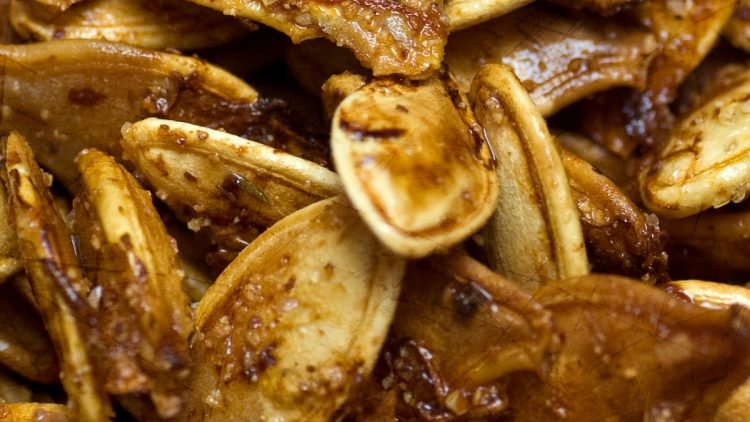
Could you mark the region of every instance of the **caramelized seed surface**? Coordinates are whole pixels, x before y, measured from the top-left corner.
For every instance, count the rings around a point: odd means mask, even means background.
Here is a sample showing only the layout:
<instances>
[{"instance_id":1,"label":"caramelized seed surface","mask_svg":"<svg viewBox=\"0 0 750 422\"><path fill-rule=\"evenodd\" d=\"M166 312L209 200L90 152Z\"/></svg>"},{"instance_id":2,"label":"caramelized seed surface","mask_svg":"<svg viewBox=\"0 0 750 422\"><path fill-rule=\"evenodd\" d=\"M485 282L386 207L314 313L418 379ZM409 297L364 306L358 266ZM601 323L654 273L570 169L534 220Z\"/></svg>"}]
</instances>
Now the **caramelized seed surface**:
<instances>
[{"instance_id":1,"label":"caramelized seed surface","mask_svg":"<svg viewBox=\"0 0 750 422\"><path fill-rule=\"evenodd\" d=\"M200 302L196 316L198 332L193 343L194 374L188 419L236 420L254 417L269 419L326 421L346 399L352 390L372 369L394 313L405 262L383 249L348 203L343 198L332 198L311 205L278 222L248 246L222 274Z\"/></svg>"},{"instance_id":2,"label":"caramelized seed surface","mask_svg":"<svg viewBox=\"0 0 750 422\"><path fill-rule=\"evenodd\" d=\"M473 117L470 108L455 87L435 78L428 81L416 82L402 82L398 80L377 80L348 96L338 107L333 119L331 140L335 164L347 193L369 227L392 250L405 256L419 257L450 248L478 230L490 215L497 197L497 179L490 149Z\"/></svg>"},{"instance_id":3,"label":"caramelized seed surface","mask_svg":"<svg viewBox=\"0 0 750 422\"><path fill-rule=\"evenodd\" d=\"M560 156L559 147L549 133L546 124L523 87L510 68L503 65L487 65L481 69L474 82L471 94L478 121L483 127L497 158L497 174L501 185L496 209L482 233L485 239L485 249L491 266L502 275L521 284L529 291L533 291L546 281L588 274L588 261L579 217Z\"/></svg>"}]
</instances>

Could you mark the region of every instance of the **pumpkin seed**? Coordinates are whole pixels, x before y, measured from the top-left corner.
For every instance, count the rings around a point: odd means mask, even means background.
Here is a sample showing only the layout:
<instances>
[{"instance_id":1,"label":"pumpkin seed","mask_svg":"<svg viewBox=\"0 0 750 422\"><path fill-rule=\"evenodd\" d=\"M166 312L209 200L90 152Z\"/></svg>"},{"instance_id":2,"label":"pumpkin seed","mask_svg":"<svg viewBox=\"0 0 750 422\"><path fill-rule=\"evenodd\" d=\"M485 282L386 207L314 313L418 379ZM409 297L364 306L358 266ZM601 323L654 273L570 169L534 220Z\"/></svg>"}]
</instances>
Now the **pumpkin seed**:
<instances>
[{"instance_id":1,"label":"pumpkin seed","mask_svg":"<svg viewBox=\"0 0 750 422\"><path fill-rule=\"evenodd\" d=\"M194 231L207 229L215 244L231 253L229 260L266 228L289 214L315 202L342 193L337 175L319 165L268 146L216 130L180 122L151 118L123 127L122 145L126 158L133 163L163 201Z\"/></svg>"},{"instance_id":2,"label":"pumpkin seed","mask_svg":"<svg viewBox=\"0 0 750 422\"><path fill-rule=\"evenodd\" d=\"M517 282L532 291L547 280L561 279L589 273L584 240L578 213L560 156L559 147L549 133L545 122L520 82L509 67L502 65L488 65L481 68L473 84L471 94L477 119L484 129L497 158L497 175L500 182L500 194L495 211L482 233L486 244L485 249L492 267L502 275Z\"/></svg>"},{"instance_id":3,"label":"pumpkin seed","mask_svg":"<svg viewBox=\"0 0 750 422\"><path fill-rule=\"evenodd\" d=\"M123 124L154 115L173 117L198 123L208 121L224 126L228 130L246 130L247 124L237 124L237 117L249 111L258 94L242 81L217 68L193 58L168 53L145 50L120 44L85 40L64 40L32 44L0 46L0 60L4 70L1 79L4 94L0 130L16 130L27 138L41 164L70 189L74 190L77 173L73 160L83 148L96 148L119 157L120 128Z\"/></svg>"},{"instance_id":4,"label":"pumpkin seed","mask_svg":"<svg viewBox=\"0 0 750 422\"><path fill-rule=\"evenodd\" d=\"M343 198L332 198L311 205L281 220L255 240L226 268L198 305L196 316L198 332L193 341L194 376L191 390L192 398L186 419L209 418L216 421L249 419L326 421L346 400L357 380L367 376L372 369L395 310L404 262L383 249L360 219L357 213Z\"/></svg>"},{"instance_id":5,"label":"pumpkin seed","mask_svg":"<svg viewBox=\"0 0 750 422\"><path fill-rule=\"evenodd\" d=\"M247 31L246 27L235 20L208 9L187 3L170 0L147 1L143 0L93 0L76 4L64 12L52 11L35 0L11 0L10 18L14 28L25 37L48 41L54 39L98 39L129 44L135 46L159 49L197 49L218 45L239 37Z\"/></svg>"}]
</instances>

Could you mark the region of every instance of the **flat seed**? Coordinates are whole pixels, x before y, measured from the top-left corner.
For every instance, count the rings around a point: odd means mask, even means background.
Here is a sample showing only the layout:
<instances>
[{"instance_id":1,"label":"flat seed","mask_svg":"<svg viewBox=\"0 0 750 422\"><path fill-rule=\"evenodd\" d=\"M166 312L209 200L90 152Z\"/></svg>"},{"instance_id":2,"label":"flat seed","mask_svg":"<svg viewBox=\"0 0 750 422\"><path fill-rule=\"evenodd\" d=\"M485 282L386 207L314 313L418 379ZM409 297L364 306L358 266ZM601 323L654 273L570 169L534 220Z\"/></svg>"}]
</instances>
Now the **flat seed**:
<instances>
[{"instance_id":1,"label":"flat seed","mask_svg":"<svg viewBox=\"0 0 750 422\"><path fill-rule=\"evenodd\" d=\"M375 81L348 96L339 106L333 118L331 141L335 165L350 199L374 233L392 250L405 256L420 257L441 250L445 250L467 238L482 226L492 211L497 195L497 180L490 150L475 122L466 119L462 113L472 113L454 88L446 88L441 80L432 79L424 82L402 83L392 80Z\"/></svg>"},{"instance_id":2,"label":"flat seed","mask_svg":"<svg viewBox=\"0 0 750 422\"><path fill-rule=\"evenodd\" d=\"M497 173L500 184L500 194L495 212L482 232L486 241L486 250L491 266L502 275L521 284L531 291L546 281L588 274L588 261L578 211L574 202L557 145L547 129L546 124L523 87L509 67L502 65L488 65L481 68L472 86L471 94L477 119L484 129L497 157Z\"/></svg>"}]
</instances>

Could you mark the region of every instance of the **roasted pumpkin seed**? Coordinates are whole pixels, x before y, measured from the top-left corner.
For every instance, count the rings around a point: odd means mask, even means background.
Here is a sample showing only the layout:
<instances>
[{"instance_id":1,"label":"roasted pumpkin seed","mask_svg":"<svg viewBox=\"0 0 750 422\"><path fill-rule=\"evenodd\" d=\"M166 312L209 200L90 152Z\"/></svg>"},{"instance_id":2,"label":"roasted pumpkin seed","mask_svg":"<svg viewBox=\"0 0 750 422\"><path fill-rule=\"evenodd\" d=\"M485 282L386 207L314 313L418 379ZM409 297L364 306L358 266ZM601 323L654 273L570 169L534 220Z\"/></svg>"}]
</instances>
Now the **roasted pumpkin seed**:
<instances>
[{"instance_id":1,"label":"roasted pumpkin seed","mask_svg":"<svg viewBox=\"0 0 750 422\"><path fill-rule=\"evenodd\" d=\"M126 158L133 163L161 199L194 231L206 229L218 247L230 252L230 260L263 230L289 214L315 202L341 193L342 189L336 174L316 164L264 145L223 132L180 122L151 118L123 127L123 148Z\"/></svg>"},{"instance_id":2,"label":"roasted pumpkin seed","mask_svg":"<svg viewBox=\"0 0 750 422\"><path fill-rule=\"evenodd\" d=\"M341 102L333 117L331 139L334 162L348 196L367 224L386 246L404 256L421 257L437 251L444 251L467 238L483 225L493 210L497 195L497 183L491 151L476 122L472 122L471 110L456 88L436 78L427 81L404 83L394 80L377 80L356 91Z\"/></svg>"},{"instance_id":3,"label":"roasted pumpkin seed","mask_svg":"<svg viewBox=\"0 0 750 422\"><path fill-rule=\"evenodd\" d=\"M243 35L248 30L239 22L214 11L199 6L172 0L147 1L143 0L93 0L74 5L64 12L52 11L34 0L11 0L10 19L17 32L28 38L34 38L47 41L54 39L82 39L103 40L126 43L135 46L159 49L198 49L220 44Z\"/></svg>"},{"instance_id":4,"label":"roasted pumpkin seed","mask_svg":"<svg viewBox=\"0 0 750 422\"><path fill-rule=\"evenodd\" d=\"M194 376L191 389L192 398L186 417L190 420L210 418L219 421L257 419L299 421L326 421L346 399L354 385L372 370L395 310L404 265L404 261L386 251L371 234L356 212L345 199L332 198L311 205L281 220L250 244L222 274L200 302L196 312L197 333L193 342Z\"/></svg>"},{"instance_id":5,"label":"roasted pumpkin seed","mask_svg":"<svg viewBox=\"0 0 750 422\"><path fill-rule=\"evenodd\" d=\"M208 121L224 126L229 130L238 130L218 118L231 109L238 113L257 99L257 93L244 82L217 68L193 58L172 54L139 49L121 44L83 40L64 40L33 44L0 46L0 59L3 71L1 78L3 97L0 130L15 130L27 137L39 162L69 188L74 189L77 172L74 163L75 156L84 148L95 148L119 156L119 142L121 125L149 116L158 115L202 123Z\"/></svg>"},{"instance_id":6,"label":"roasted pumpkin seed","mask_svg":"<svg viewBox=\"0 0 750 422\"><path fill-rule=\"evenodd\" d=\"M68 396L71 413L75 419L84 422L97 422L108 419L112 412L109 399L104 391L99 372L87 343L90 334L93 330L88 324L92 316L85 301L91 286L79 268L68 228L52 204L52 200L43 174L36 162L29 146L19 134L14 132L7 138L5 150L7 177L15 222L18 229L19 246L26 270L29 274L34 296L60 360L61 366L61 380Z\"/></svg>"},{"instance_id":7,"label":"roasted pumpkin seed","mask_svg":"<svg viewBox=\"0 0 750 422\"><path fill-rule=\"evenodd\" d=\"M559 147L549 133L545 123L525 89L509 67L502 65L487 65L481 68L472 86L471 96L478 121L482 126L497 158L497 173L500 184L500 193L496 209L482 233L485 240L487 254L492 267L506 277L520 283L531 292L548 280L562 279L588 274L588 261L579 217L560 156Z\"/></svg>"},{"instance_id":8,"label":"roasted pumpkin seed","mask_svg":"<svg viewBox=\"0 0 750 422\"><path fill-rule=\"evenodd\" d=\"M581 19L574 15L568 15L540 2L531 5L486 23L451 35L446 50L446 63L464 90L468 90L481 65L492 63L505 64L511 67L524 86L543 115L548 116L568 105L595 92L618 86L625 86L641 88L645 86L647 71L657 45L654 37L648 31L605 19Z\"/></svg>"}]
</instances>

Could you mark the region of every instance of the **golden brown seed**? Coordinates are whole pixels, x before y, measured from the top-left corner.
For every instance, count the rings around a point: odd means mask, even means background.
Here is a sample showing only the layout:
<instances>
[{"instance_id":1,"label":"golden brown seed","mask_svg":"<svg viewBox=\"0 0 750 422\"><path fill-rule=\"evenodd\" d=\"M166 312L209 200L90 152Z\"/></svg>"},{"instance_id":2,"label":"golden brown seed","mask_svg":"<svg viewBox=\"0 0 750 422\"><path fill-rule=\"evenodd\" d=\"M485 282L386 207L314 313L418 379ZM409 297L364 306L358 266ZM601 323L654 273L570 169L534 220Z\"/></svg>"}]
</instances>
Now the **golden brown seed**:
<instances>
[{"instance_id":1,"label":"golden brown seed","mask_svg":"<svg viewBox=\"0 0 750 422\"><path fill-rule=\"evenodd\" d=\"M186 420L209 418L218 421L257 419L297 421L327 421L335 410L347 399L354 384L370 374L394 314L405 261L387 252L372 235L355 210L343 198L331 198L309 206L276 223L248 246L222 274L200 302L196 314L198 332L193 341L194 376L191 389L192 398Z\"/></svg>"},{"instance_id":2,"label":"golden brown seed","mask_svg":"<svg viewBox=\"0 0 750 422\"><path fill-rule=\"evenodd\" d=\"M648 90L652 96L662 95L669 99L681 82L706 56L718 40L722 30L732 14L736 0L695 0L690 2L646 1L636 11L638 18L652 29L662 47L649 70ZM659 91L668 89L668 93Z\"/></svg>"},{"instance_id":3,"label":"golden brown seed","mask_svg":"<svg viewBox=\"0 0 750 422\"><path fill-rule=\"evenodd\" d=\"M106 391L116 394L148 392L160 416L165 418L177 415L181 409L189 367L188 337L192 331L193 323L175 256L176 251L152 203L150 195L111 157L97 150L84 150L77 159L82 187L74 203L76 214L74 224L81 263L93 284L96 295L89 294L89 303L98 313L97 328L103 344L100 358L104 364Z\"/></svg>"},{"instance_id":4,"label":"golden brown seed","mask_svg":"<svg viewBox=\"0 0 750 422\"><path fill-rule=\"evenodd\" d=\"M63 12L51 11L36 0L12 0L10 16L14 28L25 37L48 41L54 39L82 39L103 40L126 43L135 46L158 49L196 49L209 47L227 42L244 34L248 30L245 26L233 19L199 6L173 0L93 0L80 3Z\"/></svg>"},{"instance_id":5,"label":"golden brown seed","mask_svg":"<svg viewBox=\"0 0 750 422\"><path fill-rule=\"evenodd\" d=\"M390 372L379 383L392 386L400 403L397 408L405 408L409 416L427 419L442 415L448 420L459 417L486 420L502 415L507 406L503 385L512 377L524 372L533 372L545 376L549 357L558 343L551 314L516 284L499 276L468 256L453 253L447 256L434 256L426 260L411 263L404 278L404 286L388 344L383 352ZM431 384L438 388L423 388Z\"/></svg>"},{"instance_id":6,"label":"golden brown seed","mask_svg":"<svg viewBox=\"0 0 750 422\"><path fill-rule=\"evenodd\" d=\"M660 289L617 276L592 275L546 285L534 294L535 299L551 312L556 327L566 336L560 351L552 357L553 365L550 369L550 377L545 379L533 375L507 387L514 397L510 404L514 415L521 420L558 421L562 414L573 420L642 419L646 415L667 415L675 420L709 420L733 390L744 383L750 371L750 340L748 328L750 317L748 310L740 307L729 310L710 310L673 298ZM679 405L668 397L679 397Z\"/></svg>"},{"instance_id":7,"label":"golden brown seed","mask_svg":"<svg viewBox=\"0 0 750 422\"><path fill-rule=\"evenodd\" d=\"M588 273L588 261L578 211L574 202L557 145L547 129L546 124L528 94L509 67L502 65L488 65L481 68L473 84L471 94L477 119L484 129L497 158L497 173L500 184L500 193L495 212L482 232L486 244L485 249L492 267L505 277L520 283L529 290L534 290L547 280L562 279Z\"/></svg>"}]
</instances>

